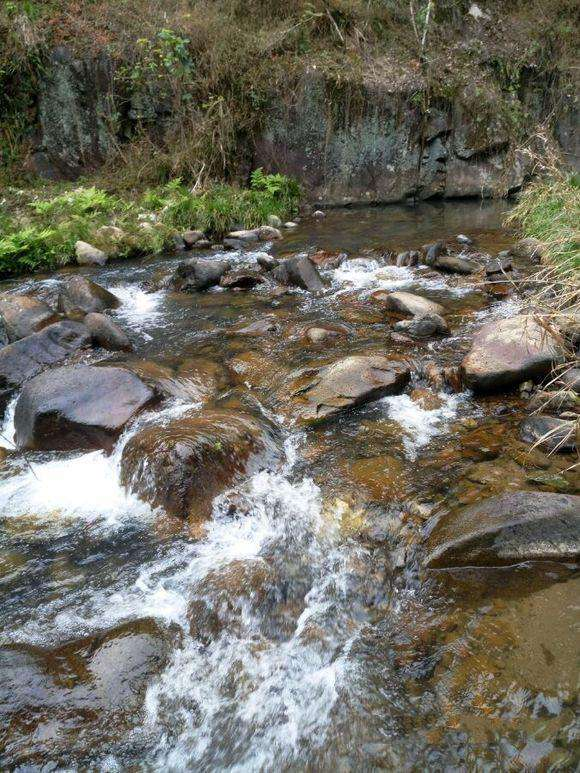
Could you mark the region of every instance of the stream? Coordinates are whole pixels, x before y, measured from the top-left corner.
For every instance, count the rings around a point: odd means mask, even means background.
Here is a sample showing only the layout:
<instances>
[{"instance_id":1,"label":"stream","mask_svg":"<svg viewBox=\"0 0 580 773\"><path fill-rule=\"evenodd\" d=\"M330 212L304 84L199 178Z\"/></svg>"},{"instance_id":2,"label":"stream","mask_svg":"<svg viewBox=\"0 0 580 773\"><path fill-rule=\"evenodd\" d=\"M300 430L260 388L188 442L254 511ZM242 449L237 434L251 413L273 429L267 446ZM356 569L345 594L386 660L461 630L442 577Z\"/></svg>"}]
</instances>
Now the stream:
<instances>
[{"instance_id":1,"label":"stream","mask_svg":"<svg viewBox=\"0 0 580 773\"><path fill-rule=\"evenodd\" d=\"M123 301L113 316L131 335L136 351L129 356L96 350L83 356L85 361L137 359L172 369L174 396L141 415L121 436L112 453L9 453L0 470L0 763L7 770L331 771L406 770L573 770L578 762L577 681L578 578L565 564L524 564L506 569L427 571L421 565L421 542L436 518L452 508L518 488L552 491L548 478L565 476L566 460L556 459L534 476L519 462L524 448L516 432L524 407L518 393L481 397L432 385L419 369L402 394L375 400L314 429L297 427L287 409L283 388L293 372L352 354L396 354L414 363L459 364L478 325L518 313L518 295L492 298L472 278L384 264L379 257L466 232L480 251L494 255L514 242L514 235L501 227L507 203L451 202L330 211L324 221L305 221L269 250L280 255L319 250L348 253L346 262L321 270L329 289L321 298L298 290L277 297L263 287L245 292L215 290L191 294L151 288L159 275L173 270L183 256L170 255L81 270ZM278 463L259 469L214 500L211 518L203 526L189 524L141 502L120 484L121 450L138 430L214 404L236 409L248 403L277 428ZM390 336L391 325L371 294L392 289L417 291L444 306L452 335L411 343ZM64 277L80 269L67 269L50 276L5 283L5 288L51 297ZM180 368L192 359L212 364L219 391L207 401L203 384L179 377ZM305 329L322 324L339 327L340 334L319 344L304 338ZM276 318L277 331L249 337L239 330L266 317ZM4 417L2 446L12 448L14 399ZM244 266L256 259L247 251L226 256Z\"/></svg>"}]
</instances>

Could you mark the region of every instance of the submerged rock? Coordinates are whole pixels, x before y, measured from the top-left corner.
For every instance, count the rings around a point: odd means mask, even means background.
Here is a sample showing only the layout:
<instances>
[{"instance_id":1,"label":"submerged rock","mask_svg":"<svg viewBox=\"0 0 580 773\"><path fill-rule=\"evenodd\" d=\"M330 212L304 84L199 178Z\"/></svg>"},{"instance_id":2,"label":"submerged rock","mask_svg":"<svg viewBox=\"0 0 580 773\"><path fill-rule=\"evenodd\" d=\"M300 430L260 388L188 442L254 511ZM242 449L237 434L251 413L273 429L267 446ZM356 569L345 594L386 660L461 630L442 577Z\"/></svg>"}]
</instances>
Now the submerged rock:
<instances>
[{"instance_id":1,"label":"submerged rock","mask_svg":"<svg viewBox=\"0 0 580 773\"><path fill-rule=\"evenodd\" d=\"M47 327L40 331L0 349L0 404L4 404L13 391L38 374L48 366L60 362L79 350L90 346L91 338L89 331L83 324L68 320L63 320Z\"/></svg>"},{"instance_id":2,"label":"submerged rock","mask_svg":"<svg viewBox=\"0 0 580 773\"><path fill-rule=\"evenodd\" d=\"M144 428L130 439L123 451L121 466L121 479L124 486L153 507L163 507L167 513L183 518L204 519L210 515L214 497L231 486L240 477L248 473L265 453L273 450L273 443L260 423L253 417L230 411L213 411L181 417L161 426L157 425Z\"/></svg>"},{"instance_id":3,"label":"submerged rock","mask_svg":"<svg viewBox=\"0 0 580 773\"><path fill-rule=\"evenodd\" d=\"M444 309L440 304L418 295L411 293L400 291L389 293L379 299L384 302L387 309L415 316L419 316L427 314L435 314L440 316L444 313Z\"/></svg>"},{"instance_id":4,"label":"submerged rock","mask_svg":"<svg viewBox=\"0 0 580 773\"><path fill-rule=\"evenodd\" d=\"M464 359L461 366L463 380L466 386L480 392L493 391L515 386L528 379L538 380L549 372L553 364L562 360L561 348L556 338L530 316L522 315L485 324L475 336L470 351Z\"/></svg>"},{"instance_id":5,"label":"submerged rock","mask_svg":"<svg viewBox=\"0 0 580 773\"><path fill-rule=\"evenodd\" d=\"M96 283L80 275L76 275L70 278L61 292L58 299L58 309L64 314L72 316L82 316L91 312L101 312L107 309L113 309L120 306L121 302L115 295Z\"/></svg>"},{"instance_id":6,"label":"submerged rock","mask_svg":"<svg viewBox=\"0 0 580 773\"><path fill-rule=\"evenodd\" d=\"M314 293L320 293L324 288L324 284L316 266L310 258L304 256L286 259L277 267L271 271L271 275L275 280L284 285L296 286Z\"/></svg>"},{"instance_id":7,"label":"submerged rock","mask_svg":"<svg viewBox=\"0 0 580 773\"><path fill-rule=\"evenodd\" d=\"M520 436L525 443L537 444L539 448L549 452L558 452L563 453L575 451L577 444L577 440L580 433L580 422L565 420L543 415L535 415L527 418L522 424L520 430Z\"/></svg>"},{"instance_id":8,"label":"submerged rock","mask_svg":"<svg viewBox=\"0 0 580 773\"><path fill-rule=\"evenodd\" d=\"M186 292L197 291L203 291L215 286L219 285L221 279L230 266L229 262L225 261L199 259L195 258L184 262L178 265L170 281L171 286L177 290Z\"/></svg>"},{"instance_id":9,"label":"submerged rock","mask_svg":"<svg viewBox=\"0 0 580 773\"><path fill-rule=\"evenodd\" d=\"M108 257L106 253L90 244L83 241L77 241L75 244L75 251L77 263L83 266L102 266L107 263Z\"/></svg>"},{"instance_id":10,"label":"submerged rock","mask_svg":"<svg viewBox=\"0 0 580 773\"><path fill-rule=\"evenodd\" d=\"M132 373L121 368L78 365L58 368L37 376L25 385L16 405L15 418L16 442L19 448L46 450L62 450L103 448L110 451L119 435L127 423L155 399L154 392Z\"/></svg>"},{"instance_id":11,"label":"submerged rock","mask_svg":"<svg viewBox=\"0 0 580 773\"><path fill-rule=\"evenodd\" d=\"M109 317L100 313L89 313L83 320L91 334L94 344L103 348L113 351L131 351L133 347L128 337L123 329Z\"/></svg>"},{"instance_id":12,"label":"submerged rock","mask_svg":"<svg viewBox=\"0 0 580 773\"><path fill-rule=\"evenodd\" d=\"M446 322L440 315L433 313L429 313L416 316L409 320L404 320L400 321L393 326L395 330L417 338L424 338L436 335L448 335L450 331Z\"/></svg>"},{"instance_id":13,"label":"submerged rock","mask_svg":"<svg viewBox=\"0 0 580 773\"><path fill-rule=\"evenodd\" d=\"M342 326L334 326L323 324L308 327L303 331L302 336L314 344L319 344L334 338L347 336L348 332L347 329Z\"/></svg>"},{"instance_id":14,"label":"submerged rock","mask_svg":"<svg viewBox=\"0 0 580 773\"><path fill-rule=\"evenodd\" d=\"M401 392L410 378L409 367L404 363L378 355L354 355L337 361L327 366L308 371L296 379L291 388L291 394L297 406L297 418L304 423L315 423L331 418L348 409L383 397Z\"/></svg>"},{"instance_id":15,"label":"submerged rock","mask_svg":"<svg viewBox=\"0 0 580 773\"><path fill-rule=\"evenodd\" d=\"M33 297L24 295L2 295L0 299L0 317L3 322L8 342L12 343L36 332L58 321L58 314L45 303Z\"/></svg>"},{"instance_id":16,"label":"submerged rock","mask_svg":"<svg viewBox=\"0 0 580 773\"><path fill-rule=\"evenodd\" d=\"M576 561L580 554L580 497L560 494L526 492L522 491L493 498L442 518L431 533L428 542L428 554L424 564L429 568L440 568L468 566L502 566L531 561Z\"/></svg>"}]
</instances>

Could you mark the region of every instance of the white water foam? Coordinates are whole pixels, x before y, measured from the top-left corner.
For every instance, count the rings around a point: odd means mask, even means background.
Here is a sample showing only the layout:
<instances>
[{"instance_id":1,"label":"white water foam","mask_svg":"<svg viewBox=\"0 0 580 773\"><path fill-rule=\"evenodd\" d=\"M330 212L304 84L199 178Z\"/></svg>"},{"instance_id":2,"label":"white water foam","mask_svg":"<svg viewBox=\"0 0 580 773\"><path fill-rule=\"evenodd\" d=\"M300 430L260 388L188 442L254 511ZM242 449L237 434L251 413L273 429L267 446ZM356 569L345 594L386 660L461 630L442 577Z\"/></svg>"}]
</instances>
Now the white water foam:
<instances>
[{"instance_id":1,"label":"white water foam","mask_svg":"<svg viewBox=\"0 0 580 773\"><path fill-rule=\"evenodd\" d=\"M16 404L18 399L16 395L6 407L2 427L0 431L0 448L13 449L15 448L14 440L15 436L15 429L14 420Z\"/></svg>"},{"instance_id":2,"label":"white water foam","mask_svg":"<svg viewBox=\"0 0 580 773\"><path fill-rule=\"evenodd\" d=\"M403 394L395 396L386 397L379 401L385 408L390 419L398 423L404 431L403 440L403 446L408 459L416 459L418 449L428 445L433 438L445 430L449 421L456 417L461 406L469 400L469 393L449 394L440 391L438 397L444 402L439 408L429 410L422 408L420 404L412 399L409 395Z\"/></svg>"},{"instance_id":3,"label":"white water foam","mask_svg":"<svg viewBox=\"0 0 580 773\"><path fill-rule=\"evenodd\" d=\"M115 310L115 315L132 329L148 337L144 329L160 321L162 317L160 306L164 296L164 291L148 292L136 285L120 285L109 288L110 292L117 296L121 302L121 306Z\"/></svg>"}]
</instances>

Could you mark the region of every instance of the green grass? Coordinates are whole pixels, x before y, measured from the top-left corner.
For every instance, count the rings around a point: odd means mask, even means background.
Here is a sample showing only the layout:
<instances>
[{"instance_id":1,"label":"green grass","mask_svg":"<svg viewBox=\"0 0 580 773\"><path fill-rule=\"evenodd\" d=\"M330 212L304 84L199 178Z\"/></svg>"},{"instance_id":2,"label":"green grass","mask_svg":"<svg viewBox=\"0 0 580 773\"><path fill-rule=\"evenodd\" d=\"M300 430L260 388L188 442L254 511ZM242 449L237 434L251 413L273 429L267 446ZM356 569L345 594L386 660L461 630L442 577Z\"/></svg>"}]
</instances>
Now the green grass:
<instances>
[{"instance_id":1,"label":"green grass","mask_svg":"<svg viewBox=\"0 0 580 773\"><path fill-rule=\"evenodd\" d=\"M174 234L189 228L203 230L211 239L218 239L233 228L252 228L266 223L269 215L274 214L286 221L296 213L301 191L295 182L281 175L266 175L259 169L251 177L251 186L245 189L226 185L215 185L199 192L191 192L179 178L159 188L149 190L134 200L110 193L94 186L88 187L57 186L45 188L40 196L32 192L21 193L8 208L12 215L4 212L0 220L0 278L38 271L50 271L75 261L75 242L81 239L119 258L159 252L170 245ZM122 238L115 240L98 229L112 224L123 231Z\"/></svg>"}]
</instances>

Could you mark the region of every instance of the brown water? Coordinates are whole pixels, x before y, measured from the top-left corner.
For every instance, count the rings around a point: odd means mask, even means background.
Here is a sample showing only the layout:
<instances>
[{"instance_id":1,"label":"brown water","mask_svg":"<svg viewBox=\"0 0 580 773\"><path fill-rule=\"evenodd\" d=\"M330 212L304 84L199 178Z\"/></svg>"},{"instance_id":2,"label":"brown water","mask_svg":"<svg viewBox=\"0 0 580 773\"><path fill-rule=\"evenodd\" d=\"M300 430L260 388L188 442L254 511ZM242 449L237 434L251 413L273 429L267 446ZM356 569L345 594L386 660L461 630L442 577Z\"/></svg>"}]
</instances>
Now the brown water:
<instances>
[{"instance_id":1,"label":"brown water","mask_svg":"<svg viewBox=\"0 0 580 773\"><path fill-rule=\"evenodd\" d=\"M194 530L125 494L119 483L119 455L133 428L121 439L114 454L36 454L29 457L33 473L19 455L10 456L0 471L0 614L3 646L0 650L0 758L4 768L106 770L572 770L577 762L577 580L571 567L543 564L482 571L426 572L421 569L421 543L436 519L448 509L508 490L574 490L568 459L528 455L516 435L522 407L515 395L483 399L437 390L422 377L426 363L456 365L469 345L470 333L483 321L516 313L517 299L492 300L473 280L381 265L381 254L468 232L480 250L494 254L513 240L500 226L505 205L448 204L333 211L322 222L306 222L284 239L278 253L322 250L347 252L351 261L323 274L332 289L319 300L299 291L276 298L267 290L186 295L149 290L150 280L173 269L179 258L157 258L86 272L124 300L117 315L136 340L136 357L169 374L177 396L138 422L158 424L207 399L191 370L210 376L218 391L210 403L262 412L278 425L284 447L285 463L257 473L216 504L207 528ZM298 368L328 362L348 353L396 354L414 363L416 376L403 395L375 402L316 430L302 431L293 426L287 396L290 377ZM444 304L452 337L413 345L390 339L392 322L371 297L373 290L399 288L417 291ZM304 329L315 322L337 325L345 334L316 346L303 337ZM10 285L52 296L62 279L59 275ZM270 315L278 325L274 332L249 337L238 330ZM11 409L2 432L11 433ZM250 253L233 259L252 262Z\"/></svg>"}]
</instances>

